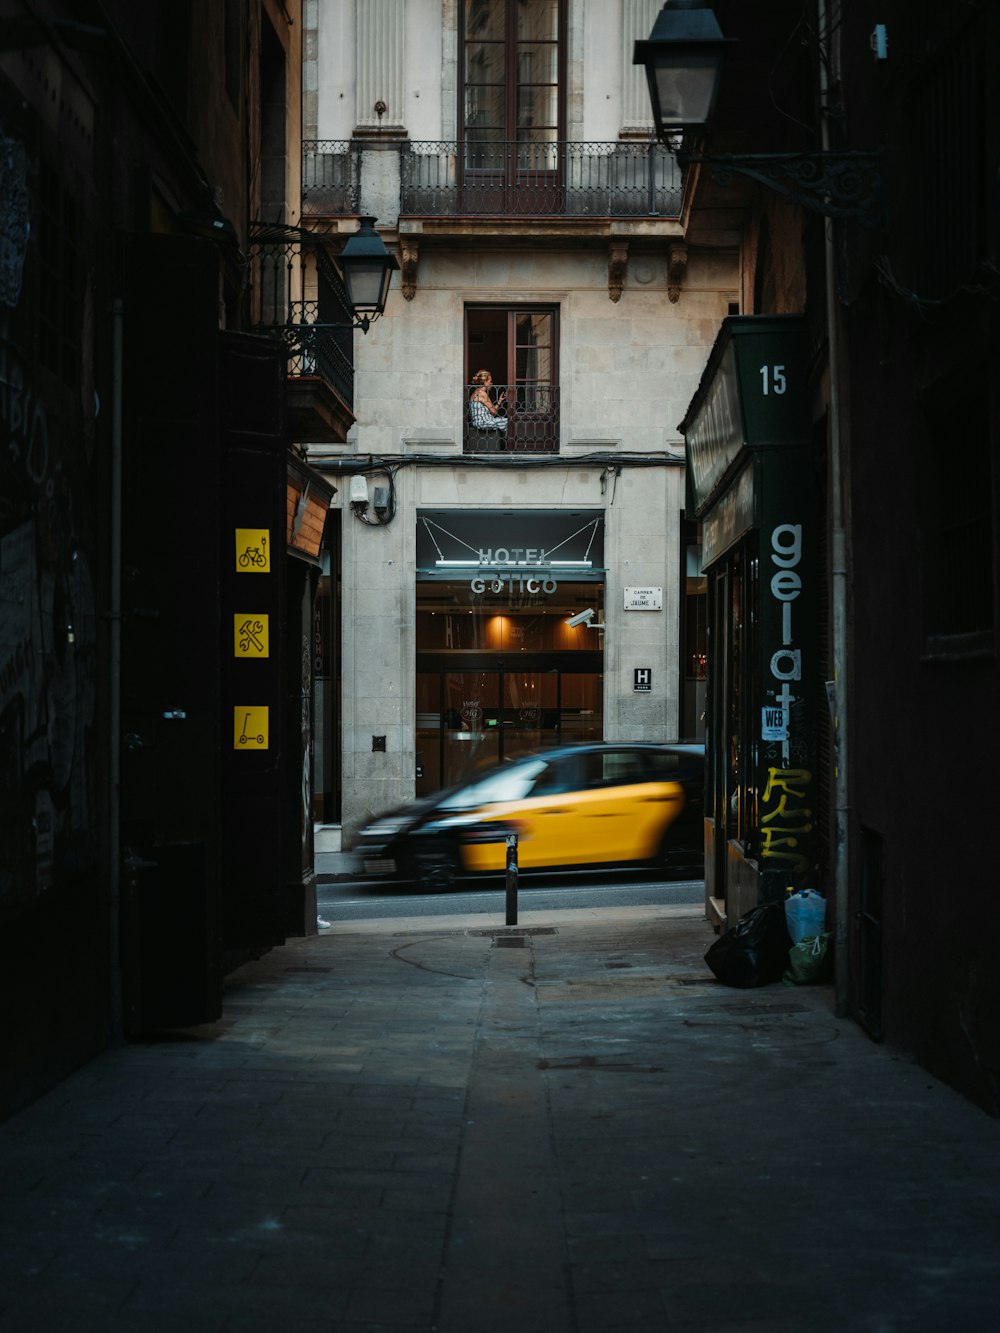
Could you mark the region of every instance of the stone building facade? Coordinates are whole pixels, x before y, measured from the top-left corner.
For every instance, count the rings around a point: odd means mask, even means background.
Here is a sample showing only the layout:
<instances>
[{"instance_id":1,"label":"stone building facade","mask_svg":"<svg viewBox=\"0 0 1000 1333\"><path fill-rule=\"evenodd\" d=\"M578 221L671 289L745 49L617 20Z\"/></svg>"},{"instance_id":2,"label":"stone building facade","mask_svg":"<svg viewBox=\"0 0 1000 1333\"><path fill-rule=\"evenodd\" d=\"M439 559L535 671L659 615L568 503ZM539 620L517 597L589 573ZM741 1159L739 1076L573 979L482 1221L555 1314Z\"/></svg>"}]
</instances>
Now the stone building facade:
<instances>
[{"instance_id":1,"label":"stone building facade","mask_svg":"<svg viewBox=\"0 0 1000 1333\"><path fill-rule=\"evenodd\" d=\"M671 155L654 141L642 71L632 65L633 42L648 34L659 6L651 0L462 1L346 1L305 7L303 225L340 240L369 215L401 265L383 318L355 342L355 423L343 444L314 440L308 461L336 484L331 613L320 652L317 812L320 822L343 823L344 846L371 815L527 748L592 737L666 740L698 728L697 555L684 521L685 473L680 423L721 319L740 310L739 239L723 212L697 249L686 244L680 175ZM485 429L469 413L478 370L492 373L491 402L505 424ZM566 619L590 606L594 625L567 628ZM636 691L636 670L651 671L651 690Z\"/></svg>"}]
</instances>

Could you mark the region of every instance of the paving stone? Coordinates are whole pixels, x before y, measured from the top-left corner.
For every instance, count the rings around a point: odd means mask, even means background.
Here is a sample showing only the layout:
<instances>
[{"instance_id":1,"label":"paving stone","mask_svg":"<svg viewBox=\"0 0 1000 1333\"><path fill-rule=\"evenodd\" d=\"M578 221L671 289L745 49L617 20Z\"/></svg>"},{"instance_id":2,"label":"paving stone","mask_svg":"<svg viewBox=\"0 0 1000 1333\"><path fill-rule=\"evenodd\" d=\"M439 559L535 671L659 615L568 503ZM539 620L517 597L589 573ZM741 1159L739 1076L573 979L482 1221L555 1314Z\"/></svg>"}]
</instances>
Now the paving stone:
<instances>
[{"instance_id":1,"label":"paving stone","mask_svg":"<svg viewBox=\"0 0 1000 1333\"><path fill-rule=\"evenodd\" d=\"M924 1333L993 1327L1000 1299L1000 1125L833 1013L830 989L769 987L748 994L717 985L702 962L713 933L694 909L610 909L521 916L546 930L516 949L496 948L477 919L348 924L274 950L229 977L223 1022L106 1052L0 1129L0 1328L5 1333L475 1333Z\"/></svg>"}]
</instances>

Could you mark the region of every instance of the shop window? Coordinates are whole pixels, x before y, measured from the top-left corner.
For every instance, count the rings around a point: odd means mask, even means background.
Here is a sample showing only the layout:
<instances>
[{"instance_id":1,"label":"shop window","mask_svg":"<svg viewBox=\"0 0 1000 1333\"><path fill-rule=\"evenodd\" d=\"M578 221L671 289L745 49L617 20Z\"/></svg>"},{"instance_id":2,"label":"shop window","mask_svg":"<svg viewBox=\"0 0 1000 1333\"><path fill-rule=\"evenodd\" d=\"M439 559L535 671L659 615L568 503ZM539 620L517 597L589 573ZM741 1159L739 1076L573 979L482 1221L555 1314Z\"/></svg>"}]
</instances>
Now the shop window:
<instances>
[{"instance_id":1,"label":"shop window","mask_svg":"<svg viewBox=\"0 0 1000 1333\"><path fill-rule=\"evenodd\" d=\"M687 738L703 738L705 730L707 671L707 579L703 570L700 525L686 520L680 519L682 574L681 588L683 613L681 628L680 677L680 736Z\"/></svg>"},{"instance_id":2,"label":"shop window","mask_svg":"<svg viewBox=\"0 0 1000 1333\"><path fill-rule=\"evenodd\" d=\"M465 361L465 452L556 452L558 448L559 394L557 368L558 310L554 307L506 306L468 306L466 312ZM493 382L486 387L497 417L475 404L473 397L482 386L481 372L488 372Z\"/></svg>"}]
</instances>

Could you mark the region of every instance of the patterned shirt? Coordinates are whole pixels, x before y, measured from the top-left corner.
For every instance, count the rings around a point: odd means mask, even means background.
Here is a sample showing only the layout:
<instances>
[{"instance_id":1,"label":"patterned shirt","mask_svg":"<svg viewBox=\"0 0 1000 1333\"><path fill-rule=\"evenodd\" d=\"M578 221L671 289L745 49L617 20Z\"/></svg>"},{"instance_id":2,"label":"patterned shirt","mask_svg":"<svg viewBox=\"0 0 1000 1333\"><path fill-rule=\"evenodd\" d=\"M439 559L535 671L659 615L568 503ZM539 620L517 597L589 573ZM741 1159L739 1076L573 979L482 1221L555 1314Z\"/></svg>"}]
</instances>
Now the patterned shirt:
<instances>
[{"instance_id":1,"label":"patterned shirt","mask_svg":"<svg viewBox=\"0 0 1000 1333\"><path fill-rule=\"evenodd\" d=\"M507 419L493 416L486 405L480 399L472 398L469 403L470 422L473 427L480 429L486 429L507 430Z\"/></svg>"}]
</instances>

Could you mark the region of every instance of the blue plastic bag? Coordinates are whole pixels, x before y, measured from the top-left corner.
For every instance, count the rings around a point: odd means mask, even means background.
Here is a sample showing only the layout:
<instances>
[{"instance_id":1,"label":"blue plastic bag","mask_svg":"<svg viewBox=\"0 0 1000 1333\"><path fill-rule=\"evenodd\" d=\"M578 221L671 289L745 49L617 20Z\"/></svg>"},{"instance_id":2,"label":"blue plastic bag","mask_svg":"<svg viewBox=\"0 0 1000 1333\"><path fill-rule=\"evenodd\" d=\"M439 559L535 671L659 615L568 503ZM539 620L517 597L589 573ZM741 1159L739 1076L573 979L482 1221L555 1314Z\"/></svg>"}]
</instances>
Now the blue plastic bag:
<instances>
[{"instance_id":1,"label":"blue plastic bag","mask_svg":"<svg viewBox=\"0 0 1000 1333\"><path fill-rule=\"evenodd\" d=\"M798 892L787 894L785 900L785 915L789 934L794 945L807 937L815 936L823 932L826 914L826 899L815 890L806 889Z\"/></svg>"}]
</instances>

